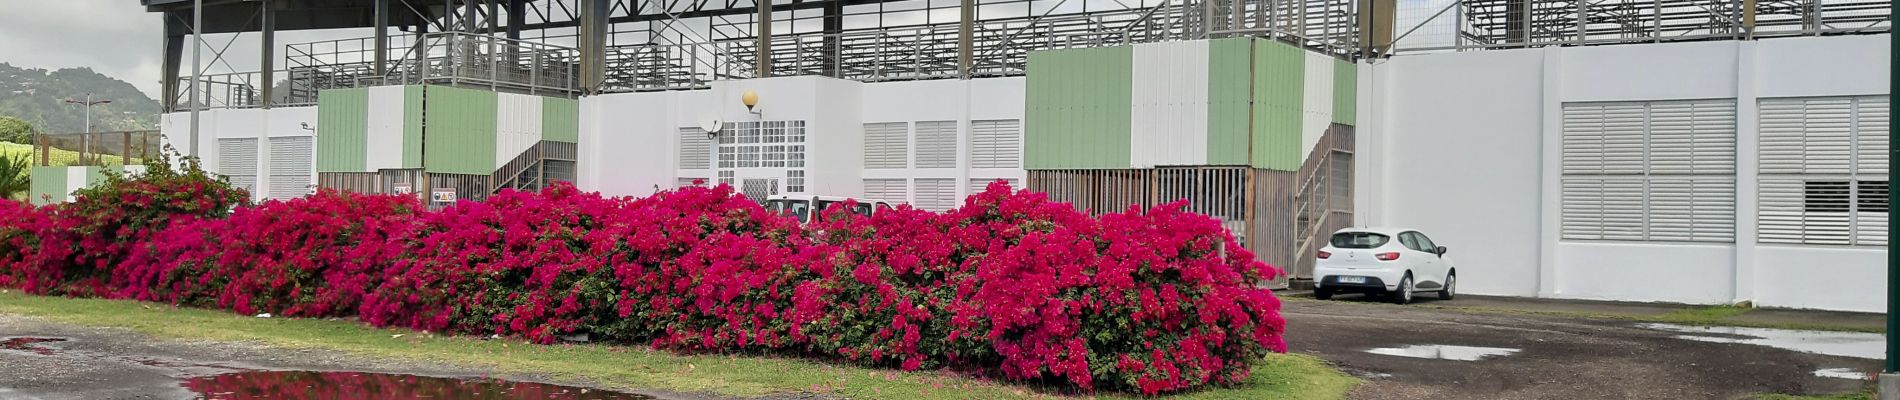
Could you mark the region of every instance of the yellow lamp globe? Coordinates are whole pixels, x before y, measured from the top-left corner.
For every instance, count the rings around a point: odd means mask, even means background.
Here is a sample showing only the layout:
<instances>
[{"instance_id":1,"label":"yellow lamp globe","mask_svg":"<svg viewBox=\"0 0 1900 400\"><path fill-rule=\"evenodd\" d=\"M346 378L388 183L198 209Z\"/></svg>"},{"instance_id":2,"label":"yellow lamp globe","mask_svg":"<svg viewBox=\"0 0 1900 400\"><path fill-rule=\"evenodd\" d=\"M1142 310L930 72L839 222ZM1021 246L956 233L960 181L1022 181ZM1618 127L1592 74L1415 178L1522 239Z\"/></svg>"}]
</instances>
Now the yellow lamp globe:
<instances>
[{"instance_id":1,"label":"yellow lamp globe","mask_svg":"<svg viewBox=\"0 0 1900 400\"><path fill-rule=\"evenodd\" d=\"M749 110L755 108L758 102L758 96L756 92L748 90L742 93L742 102Z\"/></svg>"}]
</instances>

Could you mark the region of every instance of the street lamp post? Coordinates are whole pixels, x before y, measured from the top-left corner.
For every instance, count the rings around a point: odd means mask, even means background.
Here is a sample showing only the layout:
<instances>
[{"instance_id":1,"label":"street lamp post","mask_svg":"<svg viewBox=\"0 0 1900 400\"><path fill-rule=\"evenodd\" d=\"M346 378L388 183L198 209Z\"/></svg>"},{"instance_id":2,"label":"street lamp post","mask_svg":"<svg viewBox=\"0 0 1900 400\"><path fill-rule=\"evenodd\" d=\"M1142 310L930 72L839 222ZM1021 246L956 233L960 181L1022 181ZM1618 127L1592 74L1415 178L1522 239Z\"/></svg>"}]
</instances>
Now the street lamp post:
<instances>
[{"instance_id":1,"label":"street lamp post","mask_svg":"<svg viewBox=\"0 0 1900 400\"><path fill-rule=\"evenodd\" d=\"M81 152L82 156L91 150L91 144L92 130L90 116L90 111L93 106L107 104L111 103L111 100L92 100L92 94L88 93L84 101L70 99L64 100L65 103L82 105L85 110L85 133L82 137Z\"/></svg>"}]
</instances>

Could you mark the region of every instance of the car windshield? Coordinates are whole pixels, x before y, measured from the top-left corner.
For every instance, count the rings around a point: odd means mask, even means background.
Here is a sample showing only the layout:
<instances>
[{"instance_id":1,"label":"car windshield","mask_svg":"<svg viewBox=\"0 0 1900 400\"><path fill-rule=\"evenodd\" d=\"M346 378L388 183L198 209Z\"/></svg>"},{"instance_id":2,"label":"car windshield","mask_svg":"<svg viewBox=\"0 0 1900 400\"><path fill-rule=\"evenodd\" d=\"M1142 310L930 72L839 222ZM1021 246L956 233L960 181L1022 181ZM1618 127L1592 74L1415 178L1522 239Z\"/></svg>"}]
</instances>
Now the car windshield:
<instances>
[{"instance_id":1,"label":"car windshield","mask_svg":"<svg viewBox=\"0 0 1900 400\"><path fill-rule=\"evenodd\" d=\"M807 217L810 214L809 205L806 201L798 200L790 200L780 199L768 201L767 207L769 211L783 215L791 216L801 222L808 222Z\"/></svg>"},{"instance_id":2,"label":"car windshield","mask_svg":"<svg viewBox=\"0 0 1900 400\"><path fill-rule=\"evenodd\" d=\"M1389 236L1377 233L1363 232L1344 232L1334 234L1331 239L1331 245L1336 248L1349 249L1370 249L1382 246L1390 240Z\"/></svg>"}]
</instances>

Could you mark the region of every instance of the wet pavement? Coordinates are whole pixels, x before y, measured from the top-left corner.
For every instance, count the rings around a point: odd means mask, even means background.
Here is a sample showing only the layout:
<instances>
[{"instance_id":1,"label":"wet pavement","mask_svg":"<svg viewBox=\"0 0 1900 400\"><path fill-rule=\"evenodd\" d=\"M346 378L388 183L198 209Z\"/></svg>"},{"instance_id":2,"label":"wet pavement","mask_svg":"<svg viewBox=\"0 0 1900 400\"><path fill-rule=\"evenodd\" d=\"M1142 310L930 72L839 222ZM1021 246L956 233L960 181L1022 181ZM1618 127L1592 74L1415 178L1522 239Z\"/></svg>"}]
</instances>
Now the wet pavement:
<instances>
[{"instance_id":1,"label":"wet pavement","mask_svg":"<svg viewBox=\"0 0 1900 400\"><path fill-rule=\"evenodd\" d=\"M190 378L180 384L208 400L313 400L346 399L369 400L438 399L528 400L533 399L562 400L646 400L654 397L648 396L538 383L479 378L447 378L410 375L349 372L278 371L249 371Z\"/></svg>"},{"instance_id":2,"label":"wet pavement","mask_svg":"<svg viewBox=\"0 0 1900 400\"><path fill-rule=\"evenodd\" d=\"M1284 308L1291 351L1318 356L1367 382L1350 395L1352 399L1743 399L1758 393L1832 394L1862 389L1868 373L1880 367L1878 347L1868 351L1869 340L1877 343L1881 335L1744 328L1709 328L1517 313L1477 313L1436 308L1458 304L1464 299L1399 306L1350 297L1332 301L1289 299ZM430 390L401 398L531 398L624 399L622 392L668 399L712 399L720 396L591 386L586 382L564 382L572 387L546 385L546 376L490 376L494 371L411 361L373 359L320 350L276 348L248 342L157 341L123 329L84 327L0 314L0 394L0 399L236 399L289 398L274 394L308 392L337 394L318 398L368 398L346 391L366 387Z\"/></svg>"},{"instance_id":3,"label":"wet pavement","mask_svg":"<svg viewBox=\"0 0 1900 400\"><path fill-rule=\"evenodd\" d=\"M1477 313L1440 309L1463 301L1428 300L1402 307L1349 296L1344 300L1322 301L1296 298L1285 303L1291 351L1318 356L1367 381L1349 397L1363 399L1744 399L1760 393L1819 395L1855 391L1867 384L1861 377L1881 367L1877 350L1871 359L1863 349L1865 339L1881 337L1875 334L1646 325L1632 322L1514 313Z\"/></svg>"}]
</instances>

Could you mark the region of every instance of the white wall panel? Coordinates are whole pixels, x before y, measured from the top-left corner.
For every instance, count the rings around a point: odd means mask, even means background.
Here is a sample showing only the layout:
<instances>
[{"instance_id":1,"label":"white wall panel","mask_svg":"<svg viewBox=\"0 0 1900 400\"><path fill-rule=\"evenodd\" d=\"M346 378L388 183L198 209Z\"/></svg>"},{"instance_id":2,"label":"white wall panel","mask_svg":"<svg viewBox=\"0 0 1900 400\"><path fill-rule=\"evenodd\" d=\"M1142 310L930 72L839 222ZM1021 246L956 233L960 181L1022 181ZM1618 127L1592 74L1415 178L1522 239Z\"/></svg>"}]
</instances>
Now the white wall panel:
<instances>
[{"instance_id":1,"label":"white wall panel","mask_svg":"<svg viewBox=\"0 0 1900 400\"><path fill-rule=\"evenodd\" d=\"M1304 77L1302 120L1301 124L1302 146L1299 153L1302 159L1307 156L1323 136L1333 120L1334 69L1335 58L1309 51L1301 53L1305 56L1303 73Z\"/></svg>"},{"instance_id":2,"label":"white wall panel","mask_svg":"<svg viewBox=\"0 0 1900 400\"><path fill-rule=\"evenodd\" d=\"M1699 245L1563 242L1558 245L1558 283L1555 293L1556 297L1599 300L1654 301L1706 304L1724 304L1733 300L1734 247L1726 245ZM1466 278L1461 264L1461 284Z\"/></svg>"},{"instance_id":3,"label":"white wall panel","mask_svg":"<svg viewBox=\"0 0 1900 400\"><path fill-rule=\"evenodd\" d=\"M370 171L402 168L402 157L404 148L405 90L404 86L377 86L368 89L368 127L367 131L366 168ZM312 119L311 124L317 123Z\"/></svg>"},{"instance_id":4,"label":"white wall panel","mask_svg":"<svg viewBox=\"0 0 1900 400\"><path fill-rule=\"evenodd\" d=\"M1201 165L1206 164L1208 99L1208 41L1179 41L1171 42L1140 44L1134 46L1132 67L1130 161L1135 168L1145 168L1160 165Z\"/></svg>"},{"instance_id":5,"label":"white wall panel","mask_svg":"<svg viewBox=\"0 0 1900 400\"><path fill-rule=\"evenodd\" d=\"M541 97L509 93L500 93L498 100L498 108L495 113L497 120L495 167L498 168L514 159L540 141L542 137L543 109L544 101Z\"/></svg>"}]
</instances>

